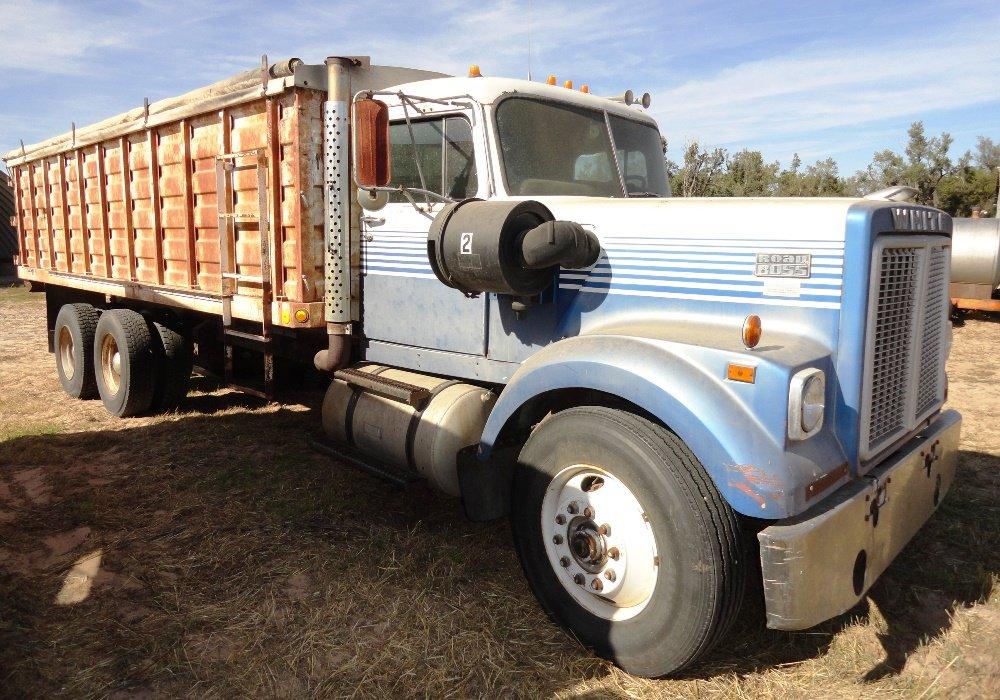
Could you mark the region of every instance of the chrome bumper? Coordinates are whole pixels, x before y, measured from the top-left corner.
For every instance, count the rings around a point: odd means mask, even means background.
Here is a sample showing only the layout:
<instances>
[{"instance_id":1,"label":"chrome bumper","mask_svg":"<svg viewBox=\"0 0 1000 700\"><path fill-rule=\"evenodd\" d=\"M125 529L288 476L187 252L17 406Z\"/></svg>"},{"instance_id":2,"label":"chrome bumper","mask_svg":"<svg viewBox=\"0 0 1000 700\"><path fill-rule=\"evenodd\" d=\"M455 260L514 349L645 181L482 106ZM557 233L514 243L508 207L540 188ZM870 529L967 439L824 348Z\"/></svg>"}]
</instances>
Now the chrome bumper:
<instances>
[{"instance_id":1,"label":"chrome bumper","mask_svg":"<svg viewBox=\"0 0 1000 700\"><path fill-rule=\"evenodd\" d=\"M806 512L778 522L759 533L767 622L769 628L788 630L806 629L851 609L936 509L952 483L956 467L961 416L951 410L941 413L932 424L863 478L854 480Z\"/></svg>"}]
</instances>

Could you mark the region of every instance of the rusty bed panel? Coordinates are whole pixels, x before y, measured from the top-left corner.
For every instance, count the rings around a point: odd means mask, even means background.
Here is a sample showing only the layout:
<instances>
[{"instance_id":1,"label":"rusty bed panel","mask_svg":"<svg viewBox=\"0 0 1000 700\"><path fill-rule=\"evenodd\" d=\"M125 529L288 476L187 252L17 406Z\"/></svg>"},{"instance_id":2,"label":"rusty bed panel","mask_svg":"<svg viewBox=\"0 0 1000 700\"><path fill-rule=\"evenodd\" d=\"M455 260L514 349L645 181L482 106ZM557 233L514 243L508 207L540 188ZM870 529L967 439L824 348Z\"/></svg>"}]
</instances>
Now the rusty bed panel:
<instances>
[{"instance_id":1,"label":"rusty bed panel","mask_svg":"<svg viewBox=\"0 0 1000 700\"><path fill-rule=\"evenodd\" d=\"M284 92L14 165L11 173L16 202L15 221L19 233L21 277L74 287L76 275L81 288L102 280L131 283L217 299L222 290L215 158L220 154L262 149L268 158L268 218L275 308L267 311L280 325L298 325L287 310L322 302L322 92L294 87ZM229 268L250 277L261 275L261 233L256 219L237 221ZM238 168L222 197L227 198L234 213L255 216L258 212L257 180L251 157L237 159ZM260 283L239 281L233 312L238 317L262 317ZM322 313L313 313L307 326L322 325ZM247 314L254 302L259 310Z\"/></svg>"}]
</instances>

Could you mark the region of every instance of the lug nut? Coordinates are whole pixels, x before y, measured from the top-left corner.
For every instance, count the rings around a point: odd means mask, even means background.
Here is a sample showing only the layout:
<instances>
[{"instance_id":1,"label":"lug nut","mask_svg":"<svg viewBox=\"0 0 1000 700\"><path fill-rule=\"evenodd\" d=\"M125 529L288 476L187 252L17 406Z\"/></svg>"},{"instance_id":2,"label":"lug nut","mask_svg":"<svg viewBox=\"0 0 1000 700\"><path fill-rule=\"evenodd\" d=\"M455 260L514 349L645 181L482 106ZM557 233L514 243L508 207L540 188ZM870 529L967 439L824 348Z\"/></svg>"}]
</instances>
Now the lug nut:
<instances>
[{"instance_id":1,"label":"lug nut","mask_svg":"<svg viewBox=\"0 0 1000 700\"><path fill-rule=\"evenodd\" d=\"M580 585L584 585L585 581L585 577L581 574L577 573L579 574L574 575L573 579L576 584Z\"/></svg>"},{"instance_id":2,"label":"lug nut","mask_svg":"<svg viewBox=\"0 0 1000 700\"><path fill-rule=\"evenodd\" d=\"M568 567L570 563L570 559L568 557L564 556L560 558L560 563L563 568Z\"/></svg>"},{"instance_id":3,"label":"lug nut","mask_svg":"<svg viewBox=\"0 0 1000 700\"><path fill-rule=\"evenodd\" d=\"M598 533L603 536L610 536L611 532L611 528L607 523L601 525L598 529Z\"/></svg>"},{"instance_id":4,"label":"lug nut","mask_svg":"<svg viewBox=\"0 0 1000 700\"><path fill-rule=\"evenodd\" d=\"M612 559L617 561L619 559L620 555L619 549L616 547L612 547L608 552L608 556Z\"/></svg>"},{"instance_id":5,"label":"lug nut","mask_svg":"<svg viewBox=\"0 0 1000 700\"><path fill-rule=\"evenodd\" d=\"M594 578L591 583L592 588L597 591L601 591L603 588L603 582L598 578Z\"/></svg>"},{"instance_id":6,"label":"lug nut","mask_svg":"<svg viewBox=\"0 0 1000 700\"><path fill-rule=\"evenodd\" d=\"M616 579L616 574L614 570L610 569L606 571L604 575L609 581L614 582Z\"/></svg>"},{"instance_id":7,"label":"lug nut","mask_svg":"<svg viewBox=\"0 0 1000 700\"><path fill-rule=\"evenodd\" d=\"M579 510L578 505L576 501L571 501L568 506L567 509L569 513L574 515L578 514Z\"/></svg>"},{"instance_id":8,"label":"lug nut","mask_svg":"<svg viewBox=\"0 0 1000 700\"><path fill-rule=\"evenodd\" d=\"M584 510L584 514L587 518L592 519L594 516L594 512L592 508L588 506Z\"/></svg>"},{"instance_id":9,"label":"lug nut","mask_svg":"<svg viewBox=\"0 0 1000 700\"><path fill-rule=\"evenodd\" d=\"M553 540L554 544L559 545L563 543L563 538L562 536L557 534L553 538Z\"/></svg>"},{"instance_id":10,"label":"lug nut","mask_svg":"<svg viewBox=\"0 0 1000 700\"><path fill-rule=\"evenodd\" d=\"M566 520L565 516L561 514L558 514L555 519L557 523L557 524L561 525L565 524Z\"/></svg>"}]
</instances>

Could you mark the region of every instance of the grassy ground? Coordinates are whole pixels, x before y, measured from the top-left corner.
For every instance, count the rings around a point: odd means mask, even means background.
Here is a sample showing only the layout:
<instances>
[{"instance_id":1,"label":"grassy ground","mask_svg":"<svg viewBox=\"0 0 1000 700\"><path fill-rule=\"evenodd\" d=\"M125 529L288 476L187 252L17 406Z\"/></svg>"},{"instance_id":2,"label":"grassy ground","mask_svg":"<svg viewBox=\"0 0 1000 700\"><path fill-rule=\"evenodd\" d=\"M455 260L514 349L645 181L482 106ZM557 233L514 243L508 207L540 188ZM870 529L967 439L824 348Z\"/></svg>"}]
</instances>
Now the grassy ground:
<instances>
[{"instance_id":1,"label":"grassy ground","mask_svg":"<svg viewBox=\"0 0 1000 700\"><path fill-rule=\"evenodd\" d=\"M320 395L305 394L284 405L269 405L201 382L181 413L123 421L109 418L99 403L65 400L45 347L44 302L22 290L0 289L0 696L33 696L274 695L422 696L687 697L1000 697L1000 512L997 501L1000 465L1000 362L1000 323L978 319L957 330L950 367L952 404L966 415L960 469L955 487L938 512L873 589L867 602L843 617L802 633L769 632L750 614L711 656L680 680L649 681L630 677L583 650L543 616L522 579L505 522L475 525L464 520L458 505L417 486L401 492L311 452L307 441L318 431Z\"/></svg>"}]
</instances>

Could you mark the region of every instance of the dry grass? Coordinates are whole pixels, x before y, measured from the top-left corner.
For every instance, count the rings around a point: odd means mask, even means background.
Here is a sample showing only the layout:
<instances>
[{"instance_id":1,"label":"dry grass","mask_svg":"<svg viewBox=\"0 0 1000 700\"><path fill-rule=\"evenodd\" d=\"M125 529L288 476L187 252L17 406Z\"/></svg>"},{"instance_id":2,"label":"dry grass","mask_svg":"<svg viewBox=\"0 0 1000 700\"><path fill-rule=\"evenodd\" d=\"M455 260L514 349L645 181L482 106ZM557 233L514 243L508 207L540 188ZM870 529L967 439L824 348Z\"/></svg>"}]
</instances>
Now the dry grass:
<instances>
[{"instance_id":1,"label":"dry grass","mask_svg":"<svg viewBox=\"0 0 1000 700\"><path fill-rule=\"evenodd\" d=\"M750 613L725 644L683 679L652 681L633 678L590 655L544 618L523 581L505 522L483 525L466 522L457 504L417 486L401 492L311 452L307 441L318 429L319 395L305 394L277 407L202 383L180 414L119 422L107 416L99 403L64 400L44 340L44 305L37 296L0 289L0 696L128 696L159 695L348 696L761 697L1000 697L1000 589L1000 512L998 506L1000 371L1000 323L978 319L957 330L951 365L951 397L966 419L959 480L938 513L854 612L806 633L768 633ZM75 561L90 556L70 580L86 598L71 605L63 584Z\"/></svg>"}]
</instances>

